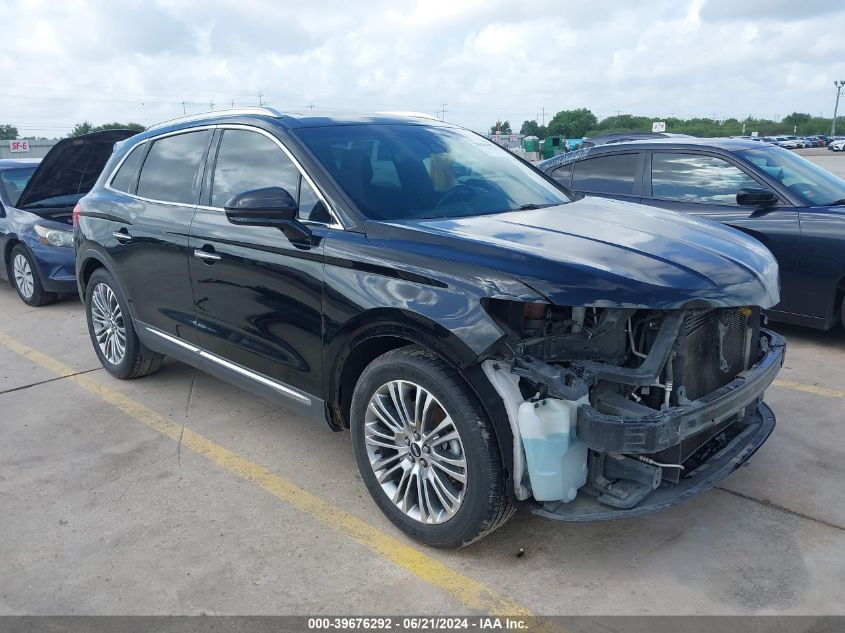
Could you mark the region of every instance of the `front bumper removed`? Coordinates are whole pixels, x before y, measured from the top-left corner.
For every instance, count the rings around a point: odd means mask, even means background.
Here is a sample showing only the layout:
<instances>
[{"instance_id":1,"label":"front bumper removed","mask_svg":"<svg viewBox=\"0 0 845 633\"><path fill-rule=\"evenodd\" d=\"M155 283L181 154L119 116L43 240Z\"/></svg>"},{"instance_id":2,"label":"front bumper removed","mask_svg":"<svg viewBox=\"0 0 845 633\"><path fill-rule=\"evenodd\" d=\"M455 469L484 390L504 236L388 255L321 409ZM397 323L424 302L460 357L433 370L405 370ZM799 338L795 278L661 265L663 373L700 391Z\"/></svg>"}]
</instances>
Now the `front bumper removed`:
<instances>
[{"instance_id":1,"label":"front bumper removed","mask_svg":"<svg viewBox=\"0 0 845 633\"><path fill-rule=\"evenodd\" d=\"M646 454L655 453L673 446L690 437L706 430L737 414L744 418L743 411L761 399L765 390L775 378L784 361L786 342L784 338L768 330L762 330L760 335L768 339L768 350L760 361L728 384L693 402L638 417L633 417L603 414L587 404L579 408L576 434L589 448L598 452L628 454Z\"/></svg>"},{"instance_id":2,"label":"front bumper removed","mask_svg":"<svg viewBox=\"0 0 845 633\"><path fill-rule=\"evenodd\" d=\"M713 487L751 457L770 435L775 425L775 415L762 401L765 389L771 384L783 364L786 339L764 329L760 335L765 341L765 354L754 366L740 374L730 383L695 401L639 416L605 414L586 403L578 409L577 436L592 450L593 460L609 457L610 471L604 472L604 464L598 468L602 485L587 484L571 503L546 502L535 509L535 513L546 518L564 521L594 521L638 516L653 513L682 502ZM638 462L639 456L654 455L680 444L689 438L711 435L729 427L736 433L708 458L675 480L664 480L660 465L653 460L649 466ZM613 474L623 464L622 480L630 478L638 482L620 492Z\"/></svg>"},{"instance_id":3,"label":"front bumper removed","mask_svg":"<svg viewBox=\"0 0 845 633\"><path fill-rule=\"evenodd\" d=\"M775 416L769 407L760 402L755 410L747 416L745 428L723 449L675 484L664 484L655 490L643 501L635 507L627 509L613 508L601 503L589 495L581 494L571 503L548 502L534 509L535 514L550 519L569 522L597 521L635 517L654 513L678 504L712 488L747 461L769 437L775 426Z\"/></svg>"}]
</instances>

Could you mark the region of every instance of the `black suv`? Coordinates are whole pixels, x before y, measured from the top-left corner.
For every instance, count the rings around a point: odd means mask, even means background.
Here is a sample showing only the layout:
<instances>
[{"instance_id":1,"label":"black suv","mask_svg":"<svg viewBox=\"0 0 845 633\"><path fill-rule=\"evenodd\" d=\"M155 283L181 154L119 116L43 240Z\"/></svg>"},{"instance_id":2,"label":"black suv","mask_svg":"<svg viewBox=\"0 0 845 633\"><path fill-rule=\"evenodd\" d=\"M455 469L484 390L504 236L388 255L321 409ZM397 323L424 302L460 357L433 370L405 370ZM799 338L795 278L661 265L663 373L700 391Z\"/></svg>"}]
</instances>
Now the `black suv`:
<instances>
[{"instance_id":1,"label":"black suv","mask_svg":"<svg viewBox=\"0 0 845 633\"><path fill-rule=\"evenodd\" d=\"M105 369L121 379L155 372L167 354L350 433L363 480L382 512L409 535L439 547L462 547L504 523L521 502L552 519L578 521L634 516L659 510L713 486L749 457L772 432L774 417L761 398L783 362L784 340L761 327L760 309L778 302L777 263L762 245L729 229L666 211L608 200L578 200L546 175L475 133L422 116L390 114L365 116L291 116L264 108L218 112L164 123L118 145L99 182L74 210L77 276L93 345Z\"/></svg>"}]
</instances>

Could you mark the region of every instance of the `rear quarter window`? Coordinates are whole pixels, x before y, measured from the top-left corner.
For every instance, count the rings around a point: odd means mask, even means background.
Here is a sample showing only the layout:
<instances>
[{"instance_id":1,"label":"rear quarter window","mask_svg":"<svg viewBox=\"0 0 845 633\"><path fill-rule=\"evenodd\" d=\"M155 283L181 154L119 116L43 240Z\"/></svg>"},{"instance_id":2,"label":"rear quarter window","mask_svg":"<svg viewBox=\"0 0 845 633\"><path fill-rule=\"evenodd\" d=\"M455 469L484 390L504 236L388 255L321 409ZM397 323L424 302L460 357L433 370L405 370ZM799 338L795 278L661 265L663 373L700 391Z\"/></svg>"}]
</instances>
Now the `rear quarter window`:
<instances>
[{"instance_id":1,"label":"rear quarter window","mask_svg":"<svg viewBox=\"0 0 845 633\"><path fill-rule=\"evenodd\" d=\"M638 159L637 153L601 156L574 163L571 186L574 190L596 193L633 195Z\"/></svg>"},{"instance_id":2,"label":"rear quarter window","mask_svg":"<svg viewBox=\"0 0 845 633\"><path fill-rule=\"evenodd\" d=\"M132 149L111 181L110 186L114 189L128 193L134 193L134 189L137 181L138 170L140 166L146 144L142 144Z\"/></svg>"}]
</instances>

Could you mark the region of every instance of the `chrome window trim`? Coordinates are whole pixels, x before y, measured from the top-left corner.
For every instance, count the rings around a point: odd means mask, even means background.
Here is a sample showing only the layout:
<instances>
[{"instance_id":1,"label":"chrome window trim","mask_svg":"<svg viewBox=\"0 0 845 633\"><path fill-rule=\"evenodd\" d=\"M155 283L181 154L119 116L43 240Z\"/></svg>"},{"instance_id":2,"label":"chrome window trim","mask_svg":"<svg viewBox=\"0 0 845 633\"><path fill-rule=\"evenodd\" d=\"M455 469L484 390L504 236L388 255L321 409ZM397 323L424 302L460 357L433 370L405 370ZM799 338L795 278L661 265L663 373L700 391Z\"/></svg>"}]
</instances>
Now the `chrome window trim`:
<instances>
[{"instance_id":1,"label":"chrome window trim","mask_svg":"<svg viewBox=\"0 0 845 633\"><path fill-rule=\"evenodd\" d=\"M302 220L303 223L344 230L345 228L324 194L290 151L280 140L265 130L257 127L244 124L209 124L169 132L143 139L124 155L109 175L103 188L115 193L151 203L214 211L225 212L225 208L206 205L181 203L148 198L116 189L111 186L112 181L128 156L143 144L176 135L207 130L216 130L237 129L259 133L265 136L275 143L285 154L299 172L304 180L309 184L325 207L333 221L329 224L310 220Z\"/></svg>"},{"instance_id":2,"label":"chrome window trim","mask_svg":"<svg viewBox=\"0 0 845 633\"><path fill-rule=\"evenodd\" d=\"M199 356L237 373L252 380L274 389L286 396L306 405L311 405L312 401L307 395L285 384L250 370L238 364L232 362L176 337L150 326L144 325L145 329L150 333L168 341L198 355Z\"/></svg>"}]
</instances>

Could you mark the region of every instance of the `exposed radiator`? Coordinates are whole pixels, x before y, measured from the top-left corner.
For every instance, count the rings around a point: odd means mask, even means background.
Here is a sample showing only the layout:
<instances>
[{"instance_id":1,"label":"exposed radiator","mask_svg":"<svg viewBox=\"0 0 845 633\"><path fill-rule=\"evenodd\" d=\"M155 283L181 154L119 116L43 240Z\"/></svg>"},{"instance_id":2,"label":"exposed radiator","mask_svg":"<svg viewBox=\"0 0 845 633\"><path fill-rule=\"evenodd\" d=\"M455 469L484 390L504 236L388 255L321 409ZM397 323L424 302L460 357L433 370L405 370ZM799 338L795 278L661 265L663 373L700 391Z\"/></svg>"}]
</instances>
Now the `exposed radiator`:
<instances>
[{"instance_id":1,"label":"exposed radiator","mask_svg":"<svg viewBox=\"0 0 845 633\"><path fill-rule=\"evenodd\" d=\"M748 356L750 349L754 349L754 342L748 339L756 335L756 328L749 327L757 311L744 308L692 311L686 316L679 340L679 351L684 360L683 384L688 399L695 400L725 385L734 379L738 373L746 369L750 362Z\"/></svg>"}]
</instances>

